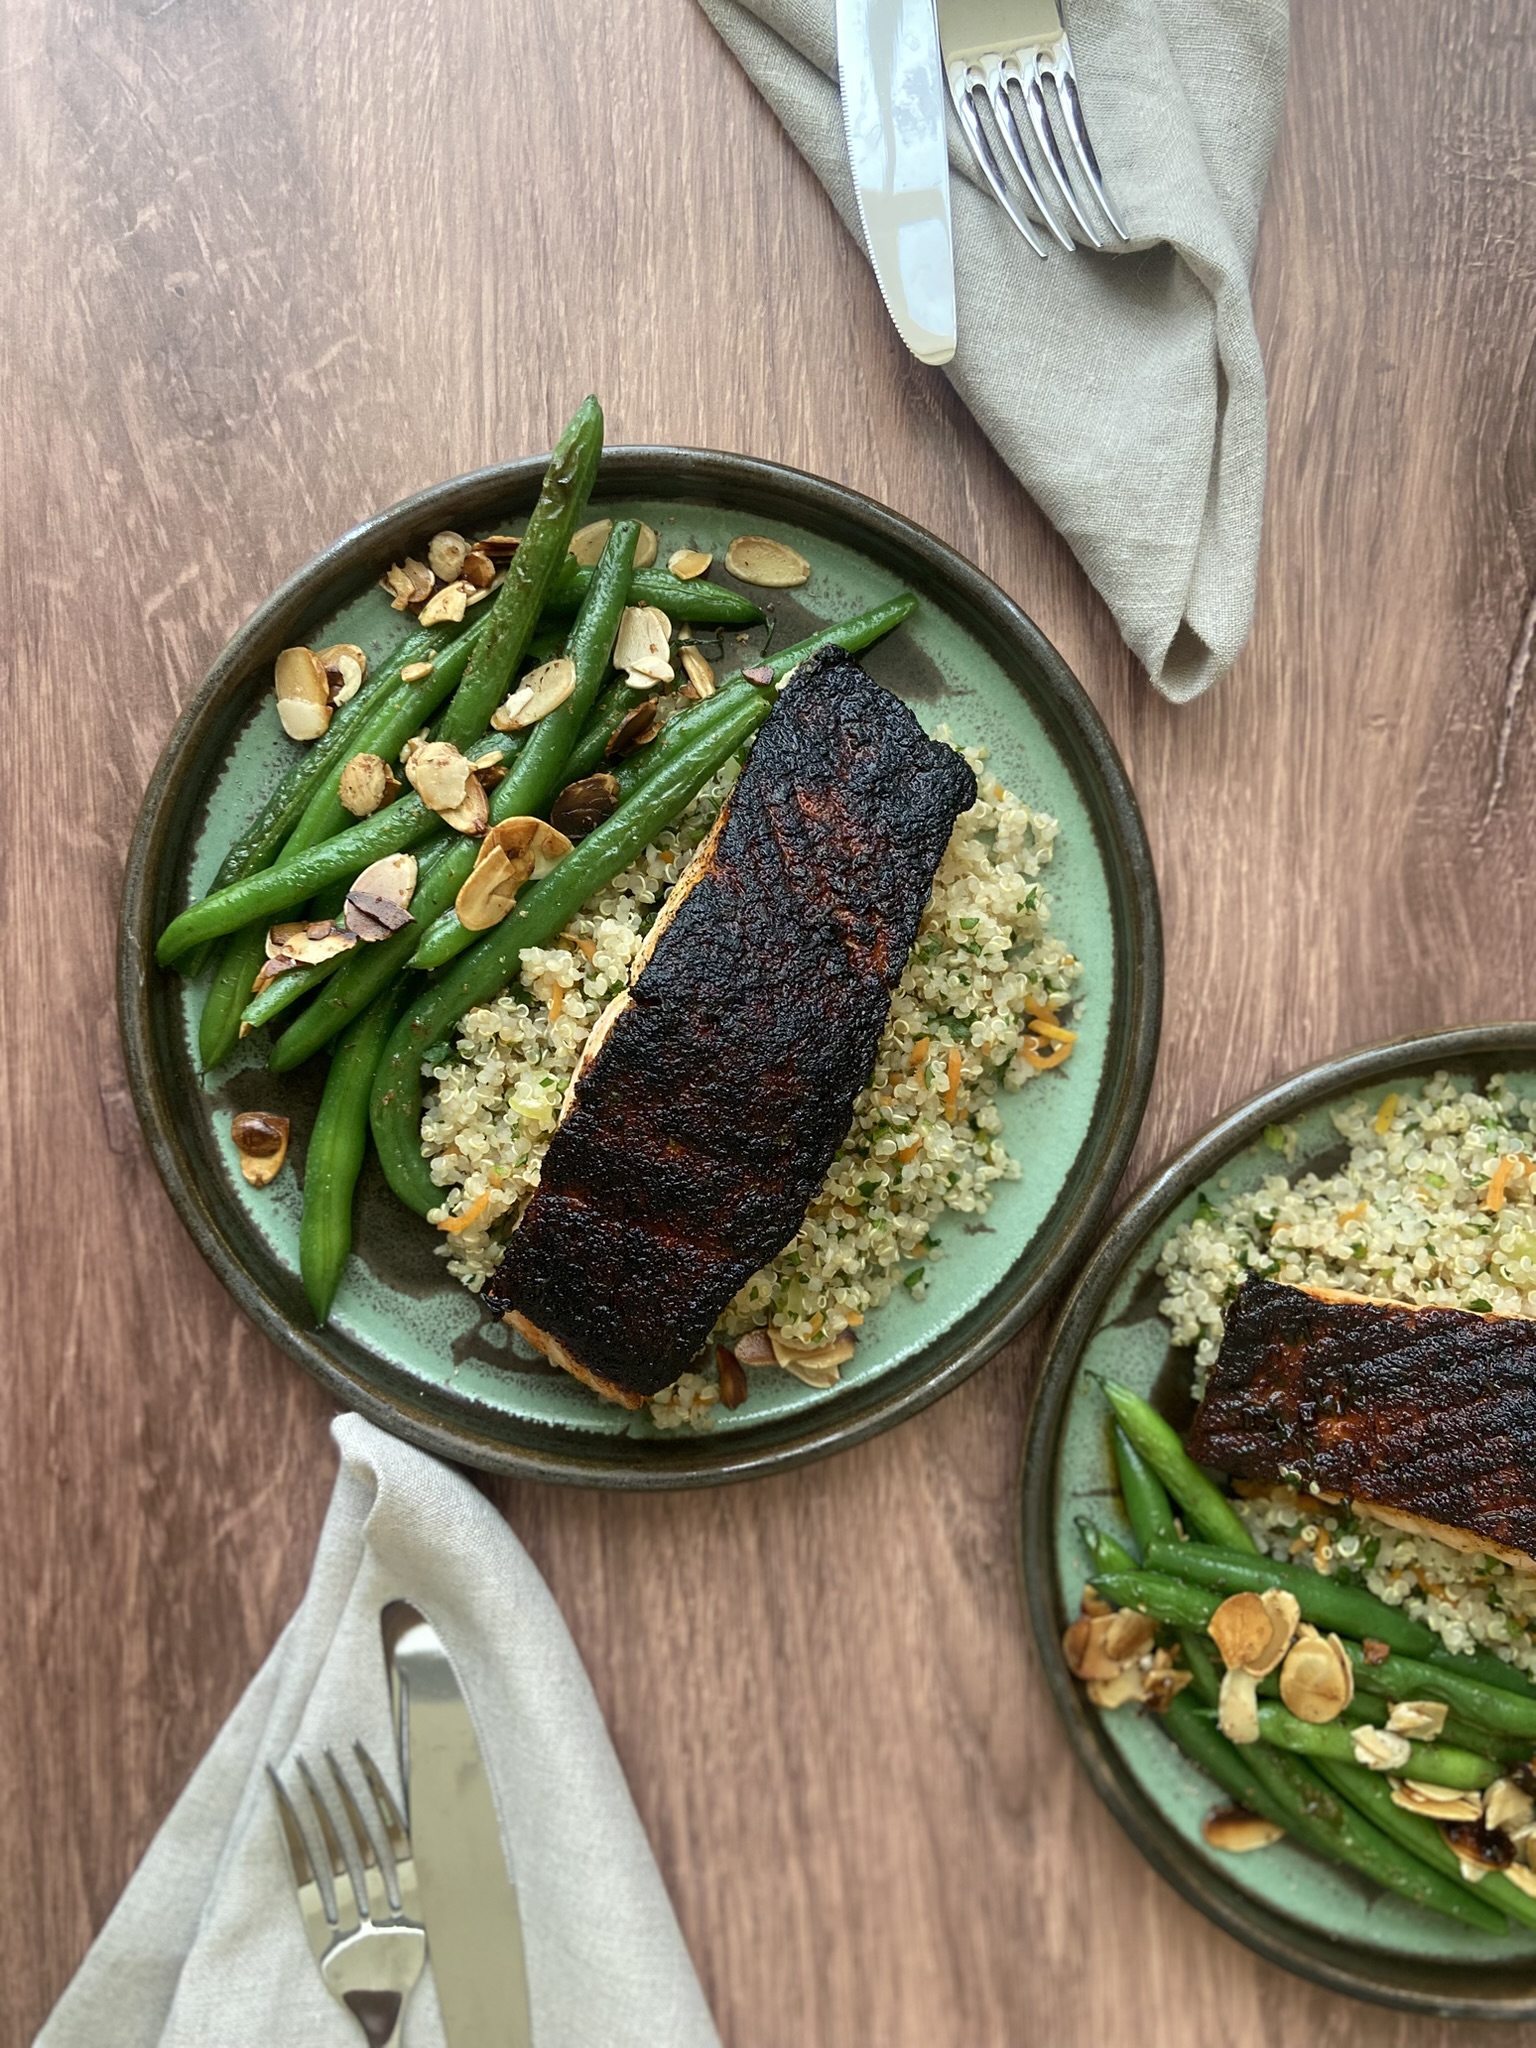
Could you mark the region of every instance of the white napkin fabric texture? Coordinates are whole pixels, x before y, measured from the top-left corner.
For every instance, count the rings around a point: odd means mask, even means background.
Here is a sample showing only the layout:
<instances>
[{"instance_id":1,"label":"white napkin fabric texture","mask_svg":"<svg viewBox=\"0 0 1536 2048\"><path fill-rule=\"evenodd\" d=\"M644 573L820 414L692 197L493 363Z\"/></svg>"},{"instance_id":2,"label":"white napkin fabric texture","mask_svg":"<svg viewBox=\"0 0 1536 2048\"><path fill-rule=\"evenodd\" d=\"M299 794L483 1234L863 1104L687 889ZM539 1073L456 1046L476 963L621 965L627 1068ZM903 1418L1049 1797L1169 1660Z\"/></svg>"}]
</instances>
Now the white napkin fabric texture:
<instances>
[{"instance_id":1,"label":"white napkin fabric texture","mask_svg":"<svg viewBox=\"0 0 1536 2048\"><path fill-rule=\"evenodd\" d=\"M594 1694L557 1606L516 1536L463 1475L349 1414L333 1425L342 1465L304 1600L162 1828L78 1973L37 2039L48 2048L359 2048L361 2028L325 1989L305 1933L264 1767L271 1762L295 1790L294 1751L319 1771L327 1745L345 1759L360 1738L400 1798L380 1626L380 1609L395 1597L415 1603L435 1625L457 1670L482 1746L519 1894L536 2048L718 2048L718 2038ZM405 2011L404 2048L438 2048L444 2039L430 1962Z\"/></svg>"},{"instance_id":2,"label":"white napkin fabric texture","mask_svg":"<svg viewBox=\"0 0 1536 2048\"><path fill-rule=\"evenodd\" d=\"M988 192L952 111L949 126L958 318L958 350L946 373L990 440L1071 547L1158 689L1177 702L1197 696L1234 663L1250 632L1257 579L1265 471L1266 387L1248 293L1260 203L1282 111L1288 52L1288 0L1073 0L1064 8L1088 131L1131 252L1034 255ZM700 0L705 11L764 95L862 245L837 91L833 0Z\"/></svg>"}]
</instances>

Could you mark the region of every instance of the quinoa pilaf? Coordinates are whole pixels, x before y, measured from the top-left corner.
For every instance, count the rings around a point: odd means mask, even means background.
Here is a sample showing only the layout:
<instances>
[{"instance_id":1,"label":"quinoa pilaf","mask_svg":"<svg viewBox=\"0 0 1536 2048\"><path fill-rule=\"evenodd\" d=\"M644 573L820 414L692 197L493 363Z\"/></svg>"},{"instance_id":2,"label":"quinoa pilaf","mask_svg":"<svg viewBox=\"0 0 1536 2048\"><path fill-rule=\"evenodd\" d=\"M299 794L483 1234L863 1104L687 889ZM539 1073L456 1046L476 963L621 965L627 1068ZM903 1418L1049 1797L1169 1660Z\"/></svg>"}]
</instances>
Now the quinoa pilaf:
<instances>
[{"instance_id":1,"label":"quinoa pilaf","mask_svg":"<svg viewBox=\"0 0 1536 2048\"><path fill-rule=\"evenodd\" d=\"M1020 1175L1002 1140L997 1091L1016 1089L1069 1058L1076 1036L1066 1021L1083 970L1050 929L1050 903L1041 879L1053 856L1058 823L1014 797L985 769L986 749L966 748L979 788L978 801L956 824L848 1136L792 1243L742 1288L712 1334L722 1346L768 1328L783 1342L817 1350L858 1329L899 1287L920 1299L942 1247L931 1228L945 1209L973 1216L988 1209L997 1183ZM666 892L708 829L739 772L731 763L706 787L681 819L574 917L557 946L525 952L518 986L461 1020L452 1053L427 1068L437 1088L423 1115L423 1146L446 1201L431 1217L445 1233L449 1271L476 1292L496 1268L504 1239L530 1195L586 1039L608 1001L621 990ZM718 1368L713 1362L654 1397L648 1409L658 1427L709 1426L722 1396ZM837 1361L789 1359L784 1368L816 1387L836 1381Z\"/></svg>"},{"instance_id":2,"label":"quinoa pilaf","mask_svg":"<svg viewBox=\"0 0 1536 2048\"><path fill-rule=\"evenodd\" d=\"M1168 1286L1159 1306L1178 1344L1195 1348L1197 1389L1221 1345L1224 1308L1250 1273L1288 1284L1332 1286L1401 1303L1536 1316L1536 1099L1519 1096L1496 1075L1483 1094L1442 1073L1413 1097L1356 1100L1333 1119L1350 1152L1338 1171L1328 1176L1271 1174L1249 1192L1218 1190L1167 1240L1157 1267ZM1357 1574L1375 1594L1433 1628L1452 1650L1484 1645L1536 1675L1536 1574L1388 1526L1364 1509L1349 1510L1272 1487L1246 1488L1235 1504L1261 1549L1329 1573ZM1280 1158L1295 1154L1295 1133L1278 1127L1266 1135Z\"/></svg>"}]
</instances>

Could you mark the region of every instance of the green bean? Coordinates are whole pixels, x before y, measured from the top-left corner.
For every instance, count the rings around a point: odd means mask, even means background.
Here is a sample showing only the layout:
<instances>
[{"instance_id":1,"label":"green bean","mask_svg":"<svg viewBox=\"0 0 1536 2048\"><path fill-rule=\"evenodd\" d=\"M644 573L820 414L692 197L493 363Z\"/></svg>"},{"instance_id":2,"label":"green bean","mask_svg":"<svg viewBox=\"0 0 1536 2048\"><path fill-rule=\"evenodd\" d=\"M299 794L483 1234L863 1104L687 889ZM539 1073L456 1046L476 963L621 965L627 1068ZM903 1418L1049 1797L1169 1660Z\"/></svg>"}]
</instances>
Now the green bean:
<instances>
[{"instance_id":1,"label":"green bean","mask_svg":"<svg viewBox=\"0 0 1536 2048\"><path fill-rule=\"evenodd\" d=\"M207 1074L225 1062L238 1042L243 1008L250 997L256 974L265 958L266 926L262 919L228 936L219 951L216 965L206 990L198 1022L199 1055L202 1071Z\"/></svg>"},{"instance_id":2,"label":"green bean","mask_svg":"<svg viewBox=\"0 0 1536 2048\"><path fill-rule=\"evenodd\" d=\"M704 579L682 580L659 568L634 571L627 601L636 606L658 606L672 621L743 626L761 622L764 612L750 599ZM545 597L545 616L556 618L574 616L594 573L573 564L561 572Z\"/></svg>"},{"instance_id":3,"label":"green bean","mask_svg":"<svg viewBox=\"0 0 1536 2048\"><path fill-rule=\"evenodd\" d=\"M1244 1745L1244 1759L1254 1776L1278 1803L1284 1803L1290 1816L1288 1827L1297 1839L1326 1857L1347 1864L1414 1903L1494 1934L1507 1932L1503 1916L1465 1887L1448 1879L1421 1862L1345 1801L1341 1800L1305 1760L1262 1744Z\"/></svg>"},{"instance_id":4,"label":"green bean","mask_svg":"<svg viewBox=\"0 0 1536 2048\"><path fill-rule=\"evenodd\" d=\"M1285 1809L1248 1769L1241 1750L1223 1737L1210 1718L1180 1693L1171 1700L1161 1716L1164 1729L1192 1762L1205 1771L1228 1796L1242 1806L1285 1829L1289 1818Z\"/></svg>"},{"instance_id":5,"label":"green bean","mask_svg":"<svg viewBox=\"0 0 1536 2048\"><path fill-rule=\"evenodd\" d=\"M306 1157L300 1235L300 1270L305 1290L320 1325L326 1322L351 1246L353 1196L364 1157L368 1131L368 1103L374 1071L398 1008L394 991L383 994L353 1022L336 1047L312 1131Z\"/></svg>"},{"instance_id":6,"label":"green bean","mask_svg":"<svg viewBox=\"0 0 1536 2048\"><path fill-rule=\"evenodd\" d=\"M1376 1664L1369 1661L1360 1645L1347 1640L1344 1645L1354 1669L1356 1688L1398 1701L1426 1699L1444 1703L1457 1713L1500 1734L1536 1738L1536 1702L1447 1669L1444 1664L1405 1657L1394 1652Z\"/></svg>"},{"instance_id":7,"label":"green bean","mask_svg":"<svg viewBox=\"0 0 1536 2048\"><path fill-rule=\"evenodd\" d=\"M1407 1655L1426 1655L1438 1642L1432 1631L1376 1598L1370 1591L1315 1572L1313 1568L1213 1546L1160 1539L1147 1547L1147 1566L1229 1593L1278 1587L1290 1591L1298 1601L1304 1619L1322 1628L1360 1639L1372 1637Z\"/></svg>"},{"instance_id":8,"label":"green bean","mask_svg":"<svg viewBox=\"0 0 1536 2048\"><path fill-rule=\"evenodd\" d=\"M739 692L735 716L675 759L643 791L579 843L545 879L524 892L509 915L464 953L453 969L423 993L395 1027L376 1076L371 1112L375 1144L389 1184L404 1203L424 1214L441 1199L420 1152L423 1054L446 1036L467 1010L496 996L509 983L524 948L549 944L594 892L633 861L656 834L678 816L719 767L770 714L771 700L767 693Z\"/></svg>"},{"instance_id":9,"label":"green bean","mask_svg":"<svg viewBox=\"0 0 1536 2048\"><path fill-rule=\"evenodd\" d=\"M629 587L633 555L640 535L637 521L620 521L613 527L570 636L566 654L576 673L571 696L535 724L516 764L495 792L492 808L493 823L508 817L543 816L565 782L565 765L611 663L612 651ZM422 971L436 970L472 943L477 934L461 924L451 898L438 916L423 929L410 965ZM475 867L474 850L469 848L460 860L454 894Z\"/></svg>"},{"instance_id":10,"label":"green bean","mask_svg":"<svg viewBox=\"0 0 1536 2048\"><path fill-rule=\"evenodd\" d=\"M1200 1629L1193 1627L1180 1627L1179 1639L1185 1663L1192 1676L1191 1690L1197 1699L1210 1706L1216 1705L1219 1699L1220 1675L1210 1640Z\"/></svg>"},{"instance_id":11,"label":"green bean","mask_svg":"<svg viewBox=\"0 0 1536 2048\"><path fill-rule=\"evenodd\" d=\"M602 412L595 397L589 397L576 412L552 453L537 502L493 604L486 631L477 644L464 677L440 723L440 737L462 749L477 741L506 692L515 670L535 630L548 591L561 568L596 475L603 439Z\"/></svg>"},{"instance_id":12,"label":"green bean","mask_svg":"<svg viewBox=\"0 0 1536 2048\"><path fill-rule=\"evenodd\" d=\"M208 897L180 914L162 934L155 955L161 965L172 962L202 940L235 930L258 918L270 917L299 905L330 882L354 876L375 859L411 848L442 829L438 817L414 792L331 838ZM521 735L491 734L482 744L482 752L506 758L520 745Z\"/></svg>"},{"instance_id":13,"label":"green bean","mask_svg":"<svg viewBox=\"0 0 1536 2048\"><path fill-rule=\"evenodd\" d=\"M1241 1551L1254 1551L1253 1539L1228 1499L1189 1456L1175 1430L1144 1399L1120 1384L1104 1381L1103 1388L1125 1432L1183 1510L1187 1524L1213 1543Z\"/></svg>"},{"instance_id":14,"label":"green bean","mask_svg":"<svg viewBox=\"0 0 1536 2048\"><path fill-rule=\"evenodd\" d=\"M1316 1758L1313 1766L1329 1787L1426 1865L1464 1884L1460 1859L1437 1825L1425 1815L1407 1811L1395 1803L1390 1785L1381 1774L1355 1764ZM1478 1895L1523 1925L1536 1928L1536 1900L1500 1873L1492 1872L1477 1882Z\"/></svg>"},{"instance_id":15,"label":"green bean","mask_svg":"<svg viewBox=\"0 0 1536 2048\"><path fill-rule=\"evenodd\" d=\"M1134 1572L1138 1569L1136 1559L1120 1540L1100 1528L1087 1517L1079 1517L1076 1525L1094 1571L1115 1574Z\"/></svg>"},{"instance_id":16,"label":"green bean","mask_svg":"<svg viewBox=\"0 0 1536 2048\"><path fill-rule=\"evenodd\" d=\"M1130 1441L1117 1420L1112 1425L1113 1454L1126 1516L1145 1557L1152 1543L1176 1538L1177 1530L1172 1505L1160 1479Z\"/></svg>"},{"instance_id":17,"label":"green bean","mask_svg":"<svg viewBox=\"0 0 1536 2048\"><path fill-rule=\"evenodd\" d=\"M1517 1737L1503 1736L1461 1716L1448 1712L1438 1738L1454 1746L1506 1763L1523 1762L1530 1760L1532 1744ZM1358 1693L1340 1717L1347 1723L1386 1726L1394 1704L1379 1695ZM1261 1692L1267 1690L1267 1685L1261 1685Z\"/></svg>"},{"instance_id":18,"label":"green bean","mask_svg":"<svg viewBox=\"0 0 1536 2048\"><path fill-rule=\"evenodd\" d=\"M1116 1605L1134 1608L1159 1621L1183 1627L1204 1629L1221 1603L1219 1595L1184 1581L1145 1570L1098 1575L1093 1582L1103 1597Z\"/></svg>"},{"instance_id":19,"label":"green bean","mask_svg":"<svg viewBox=\"0 0 1536 2048\"><path fill-rule=\"evenodd\" d=\"M1260 1739L1274 1747L1303 1755L1327 1757L1340 1762L1357 1762L1350 1729L1340 1719L1318 1724L1301 1719L1276 1702L1261 1701L1257 1710ZM1499 1766L1484 1756L1440 1742L1415 1742L1405 1772L1420 1781L1465 1789L1482 1789L1500 1775Z\"/></svg>"}]
</instances>

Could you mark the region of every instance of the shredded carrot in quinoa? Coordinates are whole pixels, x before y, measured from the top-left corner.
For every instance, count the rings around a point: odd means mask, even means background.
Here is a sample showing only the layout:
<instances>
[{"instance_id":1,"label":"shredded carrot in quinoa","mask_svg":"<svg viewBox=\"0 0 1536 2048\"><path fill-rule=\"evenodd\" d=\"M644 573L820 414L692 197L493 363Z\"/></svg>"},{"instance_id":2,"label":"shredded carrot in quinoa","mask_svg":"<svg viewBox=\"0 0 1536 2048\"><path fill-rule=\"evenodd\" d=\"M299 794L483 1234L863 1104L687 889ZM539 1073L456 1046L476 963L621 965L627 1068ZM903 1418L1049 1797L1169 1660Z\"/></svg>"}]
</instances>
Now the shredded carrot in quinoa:
<instances>
[{"instance_id":1,"label":"shredded carrot in quinoa","mask_svg":"<svg viewBox=\"0 0 1536 2048\"><path fill-rule=\"evenodd\" d=\"M1378 1109L1373 1126L1377 1135L1386 1135L1391 1125L1398 1106L1399 1099L1396 1093L1389 1093L1383 1100Z\"/></svg>"},{"instance_id":2,"label":"shredded carrot in quinoa","mask_svg":"<svg viewBox=\"0 0 1536 2048\"><path fill-rule=\"evenodd\" d=\"M447 1234L457 1234L469 1228L481 1218L490 1201L490 1193L488 1189L481 1193L466 1210L456 1216L444 1219L436 1226Z\"/></svg>"},{"instance_id":3,"label":"shredded carrot in quinoa","mask_svg":"<svg viewBox=\"0 0 1536 2048\"><path fill-rule=\"evenodd\" d=\"M1042 1018L1030 1018L1030 1022L1035 1035L1066 1045L1074 1045L1079 1034L1064 1028L1049 1020Z\"/></svg>"},{"instance_id":4,"label":"shredded carrot in quinoa","mask_svg":"<svg viewBox=\"0 0 1536 2048\"><path fill-rule=\"evenodd\" d=\"M1072 1043L1059 1044L1054 1052L1047 1055L1040 1053L1040 1039L1027 1035L1022 1042L1019 1054L1034 1071L1047 1071L1059 1066L1069 1057L1074 1048Z\"/></svg>"},{"instance_id":5,"label":"shredded carrot in quinoa","mask_svg":"<svg viewBox=\"0 0 1536 2048\"><path fill-rule=\"evenodd\" d=\"M958 1046L951 1046L947 1060L947 1083L944 1093L944 1112L948 1121L955 1122L958 1111L958 1098L961 1075L962 1055Z\"/></svg>"},{"instance_id":6,"label":"shredded carrot in quinoa","mask_svg":"<svg viewBox=\"0 0 1536 2048\"><path fill-rule=\"evenodd\" d=\"M907 1147L899 1149L896 1155L899 1162L903 1164L908 1163L919 1154L922 1148L922 1140L918 1139Z\"/></svg>"},{"instance_id":7,"label":"shredded carrot in quinoa","mask_svg":"<svg viewBox=\"0 0 1536 2048\"><path fill-rule=\"evenodd\" d=\"M568 941L584 955L590 964L594 962L596 949L594 941L567 932L562 934L562 938Z\"/></svg>"},{"instance_id":8,"label":"shredded carrot in quinoa","mask_svg":"<svg viewBox=\"0 0 1536 2048\"><path fill-rule=\"evenodd\" d=\"M908 1065L912 1068L916 1068L922 1065L929 1056L931 1040L926 1036L915 1042L911 1049Z\"/></svg>"},{"instance_id":9,"label":"shredded carrot in quinoa","mask_svg":"<svg viewBox=\"0 0 1536 2048\"><path fill-rule=\"evenodd\" d=\"M1368 1203L1363 1199L1351 1207L1338 1211L1338 1222L1342 1224L1359 1219L1367 1213Z\"/></svg>"},{"instance_id":10,"label":"shredded carrot in quinoa","mask_svg":"<svg viewBox=\"0 0 1536 2048\"><path fill-rule=\"evenodd\" d=\"M562 1014L565 1002L566 992L563 984L556 983L549 1002L549 1018L551 1023L557 1021Z\"/></svg>"},{"instance_id":11,"label":"shredded carrot in quinoa","mask_svg":"<svg viewBox=\"0 0 1536 2048\"><path fill-rule=\"evenodd\" d=\"M1480 1206L1483 1211L1493 1213L1501 1211L1504 1204L1506 1184L1519 1159L1519 1155L1505 1154L1500 1157L1491 1175L1487 1190Z\"/></svg>"}]
</instances>

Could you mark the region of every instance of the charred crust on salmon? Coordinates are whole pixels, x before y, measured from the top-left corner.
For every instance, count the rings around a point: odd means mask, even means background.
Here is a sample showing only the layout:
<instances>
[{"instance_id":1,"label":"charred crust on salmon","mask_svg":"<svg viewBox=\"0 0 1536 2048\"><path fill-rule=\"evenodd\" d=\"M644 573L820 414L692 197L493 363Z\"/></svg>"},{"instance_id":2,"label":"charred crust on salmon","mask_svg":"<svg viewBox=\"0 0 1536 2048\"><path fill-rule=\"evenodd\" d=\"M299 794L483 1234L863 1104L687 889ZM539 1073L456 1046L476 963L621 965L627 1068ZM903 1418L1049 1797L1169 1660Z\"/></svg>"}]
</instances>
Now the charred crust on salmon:
<instances>
[{"instance_id":1,"label":"charred crust on salmon","mask_svg":"<svg viewBox=\"0 0 1536 2048\"><path fill-rule=\"evenodd\" d=\"M793 1237L850 1124L955 819L976 800L975 775L956 750L928 739L909 710L834 647L802 665L765 722L724 814L663 908L628 996L611 1006L581 1063L534 1195L483 1298L556 1346L598 1390L628 1399L657 1392L689 1367L738 1288Z\"/></svg>"}]
</instances>

